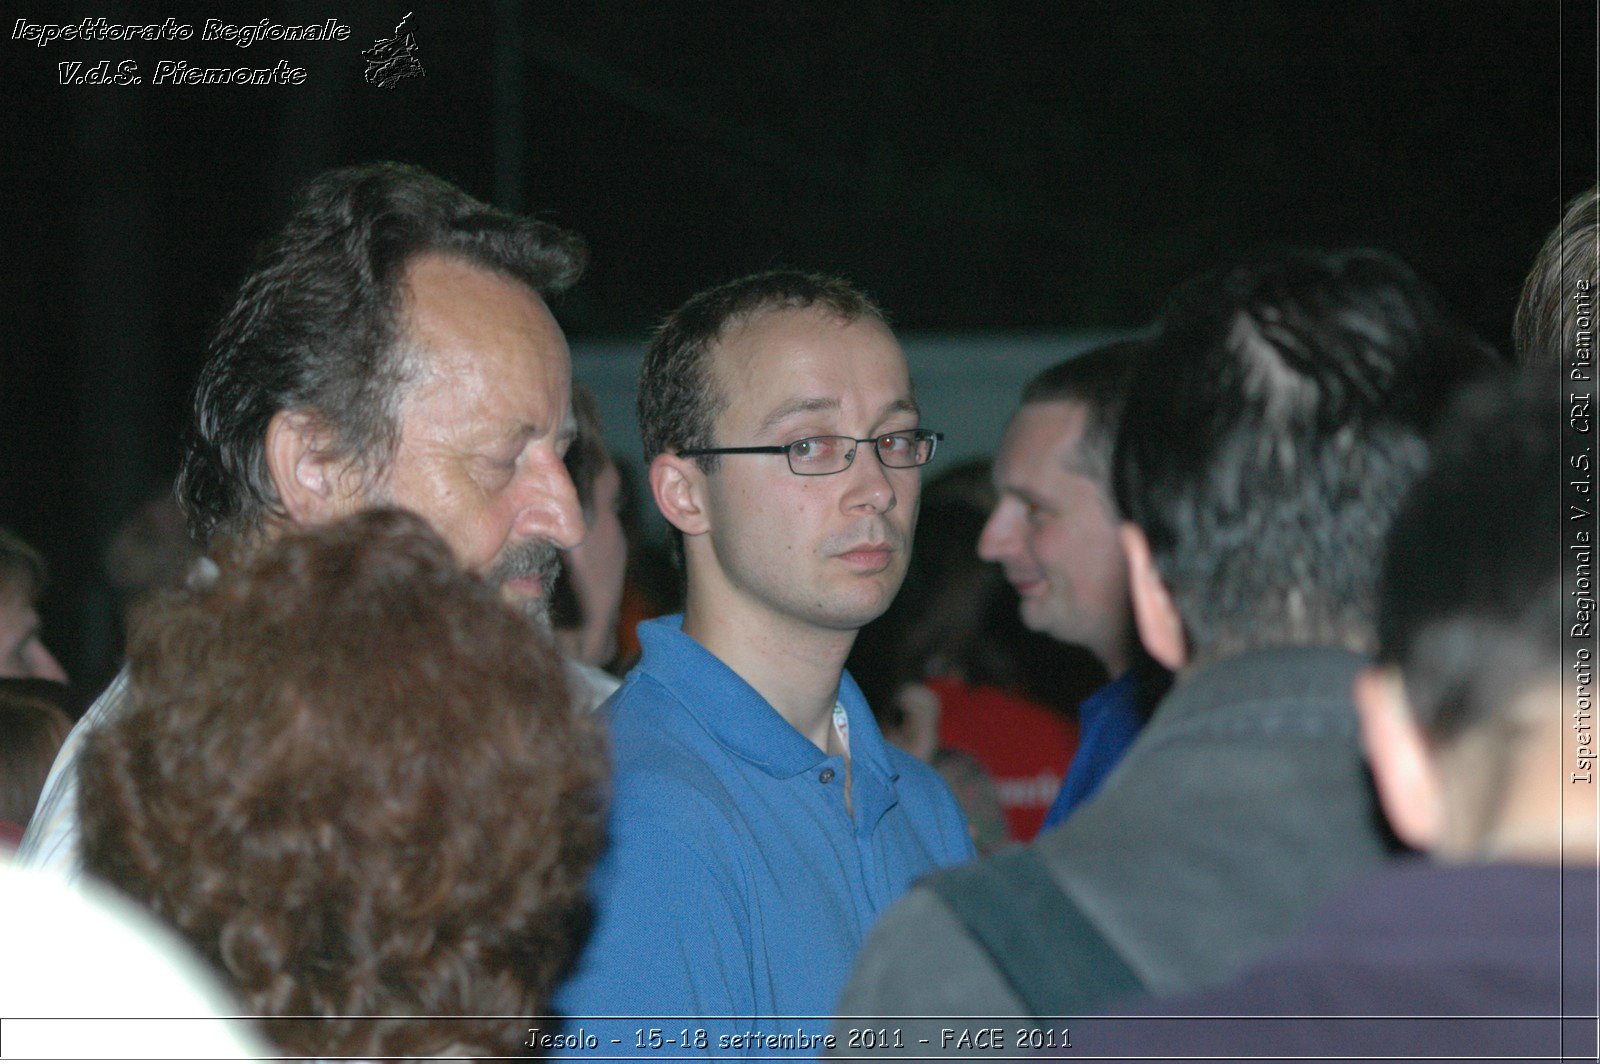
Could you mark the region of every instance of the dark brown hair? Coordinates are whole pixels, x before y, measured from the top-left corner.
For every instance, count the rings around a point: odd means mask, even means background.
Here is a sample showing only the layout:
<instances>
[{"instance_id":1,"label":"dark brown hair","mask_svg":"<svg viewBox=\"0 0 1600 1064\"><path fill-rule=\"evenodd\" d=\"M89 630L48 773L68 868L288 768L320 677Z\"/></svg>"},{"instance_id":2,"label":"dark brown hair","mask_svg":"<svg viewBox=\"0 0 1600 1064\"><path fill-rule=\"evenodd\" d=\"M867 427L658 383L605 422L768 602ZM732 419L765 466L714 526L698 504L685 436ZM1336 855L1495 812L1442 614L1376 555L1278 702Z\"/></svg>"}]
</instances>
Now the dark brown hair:
<instances>
[{"instance_id":1,"label":"dark brown hair","mask_svg":"<svg viewBox=\"0 0 1600 1064\"><path fill-rule=\"evenodd\" d=\"M728 330L766 313L818 307L849 323L865 317L882 322L885 315L870 298L839 278L788 270L747 276L696 294L664 321L649 343L642 368L638 396L638 415L647 467L658 453L717 446L713 423L726 400L716 385L708 356ZM700 467L710 473L717 468L717 455L698 457Z\"/></svg>"},{"instance_id":2,"label":"dark brown hair","mask_svg":"<svg viewBox=\"0 0 1600 1064\"><path fill-rule=\"evenodd\" d=\"M212 587L160 596L140 613L129 646L132 706L90 739L79 767L86 867L152 908L187 937L237 991L247 1011L267 1017L266 1035L290 1054L322 1057L518 1053L526 1023L518 1019L418 1019L538 1015L575 948L586 910L584 881L601 848L604 762L595 725L571 707L561 662L544 632L500 601L489 585L461 571L446 545L417 517L393 511L368 511L331 525L291 533L224 572Z\"/></svg>"},{"instance_id":3,"label":"dark brown hair","mask_svg":"<svg viewBox=\"0 0 1600 1064\"><path fill-rule=\"evenodd\" d=\"M1084 423L1071 461L1075 471L1087 476L1109 491L1111 454L1125 401L1128 383L1137 360L1147 356L1152 347L1148 339L1130 339L1101 346L1076 355L1041 372L1025 386L1020 405L1051 402L1073 402L1085 409Z\"/></svg>"}]
</instances>

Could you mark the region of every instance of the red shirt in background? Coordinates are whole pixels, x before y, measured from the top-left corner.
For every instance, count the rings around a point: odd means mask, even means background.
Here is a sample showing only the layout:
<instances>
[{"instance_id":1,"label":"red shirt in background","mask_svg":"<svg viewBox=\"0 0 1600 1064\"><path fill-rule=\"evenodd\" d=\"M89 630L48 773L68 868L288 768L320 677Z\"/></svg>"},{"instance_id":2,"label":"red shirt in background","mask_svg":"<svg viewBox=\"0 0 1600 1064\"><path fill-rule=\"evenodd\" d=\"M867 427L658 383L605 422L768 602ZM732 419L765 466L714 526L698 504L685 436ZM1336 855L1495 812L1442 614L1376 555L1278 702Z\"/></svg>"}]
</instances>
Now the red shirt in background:
<instances>
[{"instance_id":1,"label":"red shirt in background","mask_svg":"<svg viewBox=\"0 0 1600 1064\"><path fill-rule=\"evenodd\" d=\"M969 752L989 772L995 783L1011 836L1015 841L1028 842L1037 835L1062 782L1079 740L1075 720L1015 693L990 686L976 686L948 677L923 681L940 698L940 746Z\"/></svg>"}]
</instances>

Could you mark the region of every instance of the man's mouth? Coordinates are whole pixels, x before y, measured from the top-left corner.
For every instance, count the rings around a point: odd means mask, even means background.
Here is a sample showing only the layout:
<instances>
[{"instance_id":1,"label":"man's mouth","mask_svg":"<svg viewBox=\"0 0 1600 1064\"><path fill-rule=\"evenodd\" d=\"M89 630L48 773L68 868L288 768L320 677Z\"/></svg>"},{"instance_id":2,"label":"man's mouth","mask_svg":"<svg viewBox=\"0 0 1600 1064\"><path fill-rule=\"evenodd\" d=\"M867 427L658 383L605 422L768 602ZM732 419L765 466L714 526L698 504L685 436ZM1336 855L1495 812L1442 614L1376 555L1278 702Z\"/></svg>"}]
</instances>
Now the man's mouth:
<instances>
[{"instance_id":1,"label":"man's mouth","mask_svg":"<svg viewBox=\"0 0 1600 1064\"><path fill-rule=\"evenodd\" d=\"M1007 578L1020 598L1027 598L1041 590L1045 585L1045 580L1041 577L1016 577L1008 576Z\"/></svg>"},{"instance_id":2,"label":"man's mouth","mask_svg":"<svg viewBox=\"0 0 1600 1064\"><path fill-rule=\"evenodd\" d=\"M837 555L845 563L864 572L878 572L888 567L893 555L893 548L886 542L875 542L857 545Z\"/></svg>"},{"instance_id":3,"label":"man's mouth","mask_svg":"<svg viewBox=\"0 0 1600 1064\"><path fill-rule=\"evenodd\" d=\"M535 574L530 576L507 579L502 586L513 592L520 597L544 597L544 581L541 575Z\"/></svg>"},{"instance_id":4,"label":"man's mouth","mask_svg":"<svg viewBox=\"0 0 1600 1064\"><path fill-rule=\"evenodd\" d=\"M559 569L559 553L553 544L538 539L514 545L506 549L487 574L490 583L503 589L514 597L522 599L543 599L550 589Z\"/></svg>"}]
</instances>

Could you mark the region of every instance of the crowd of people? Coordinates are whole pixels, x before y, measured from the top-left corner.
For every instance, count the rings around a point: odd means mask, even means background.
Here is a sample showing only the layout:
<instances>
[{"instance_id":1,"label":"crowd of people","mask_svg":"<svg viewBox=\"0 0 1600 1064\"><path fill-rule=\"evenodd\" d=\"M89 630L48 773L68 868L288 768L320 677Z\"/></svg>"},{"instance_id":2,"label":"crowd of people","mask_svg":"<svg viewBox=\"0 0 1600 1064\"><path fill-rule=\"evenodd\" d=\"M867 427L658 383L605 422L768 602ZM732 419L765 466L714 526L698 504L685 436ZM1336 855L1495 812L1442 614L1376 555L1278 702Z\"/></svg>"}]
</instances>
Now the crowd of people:
<instances>
[{"instance_id":1,"label":"crowd of people","mask_svg":"<svg viewBox=\"0 0 1600 1064\"><path fill-rule=\"evenodd\" d=\"M922 481L950 425L923 426L908 363L883 308L846 280L788 269L738 278L689 298L650 337L637 393L646 480L681 571L681 608L626 629L637 523L551 306L582 275L588 252L576 234L488 207L424 170L378 163L321 174L246 279L207 352L176 489L196 550L186 582L144 595L130 620L125 668L81 716L38 629L45 560L9 532L0 537L0 821L28 874L5 870L0 896L81 891L98 913L158 923L208 1007L173 993L171 1014L215 1016L237 1051L303 1058L881 1056L1593 1056L1598 839L1586 679L1595 640L1566 604L1592 602L1593 509L1568 511L1561 488L1591 469L1592 430L1570 423L1564 388L1592 391L1597 189L1577 198L1533 265L1517 315L1514 357L1504 359L1403 262L1377 249L1283 250L1229 263L1183 284L1138 336L1072 357L1028 384L993 459Z\"/></svg>"}]
</instances>

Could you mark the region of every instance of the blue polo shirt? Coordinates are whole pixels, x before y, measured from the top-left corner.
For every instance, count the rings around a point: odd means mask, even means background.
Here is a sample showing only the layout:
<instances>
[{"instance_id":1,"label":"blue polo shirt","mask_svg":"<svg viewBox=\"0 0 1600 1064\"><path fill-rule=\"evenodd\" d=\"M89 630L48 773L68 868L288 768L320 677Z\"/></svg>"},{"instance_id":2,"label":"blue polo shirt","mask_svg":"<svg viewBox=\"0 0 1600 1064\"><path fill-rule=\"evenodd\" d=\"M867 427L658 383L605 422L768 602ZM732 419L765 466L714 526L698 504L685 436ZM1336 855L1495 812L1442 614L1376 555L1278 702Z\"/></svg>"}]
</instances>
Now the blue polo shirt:
<instances>
[{"instance_id":1,"label":"blue polo shirt","mask_svg":"<svg viewBox=\"0 0 1600 1064\"><path fill-rule=\"evenodd\" d=\"M1093 796L1140 734L1148 715L1140 700L1140 689L1134 670L1130 669L1083 700L1078 709L1080 729L1078 746L1060 790L1045 818L1041 831L1050 829L1065 820L1075 808Z\"/></svg>"},{"instance_id":2,"label":"blue polo shirt","mask_svg":"<svg viewBox=\"0 0 1600 1064\"><path fill-rule=\"evenodd\" d=\"M853 815L845 809L845 761L828 755L792 727L751 686L682 630L680 616L640 624L643 658L604 708L611 728L614 766L609 848L591 882L597 909L595 927L572 977L556 992L555 1007L569 1018L565 1032L599 1041L589 1055L656 1053L722 1057L793 1052L815 1058L830 1017L863 939L878 916L925 873L974 856L964 817L946 786L930 767L885 742L856 684L846 673L837 695L849 718Z\"/></svg>"}]
</instances>

